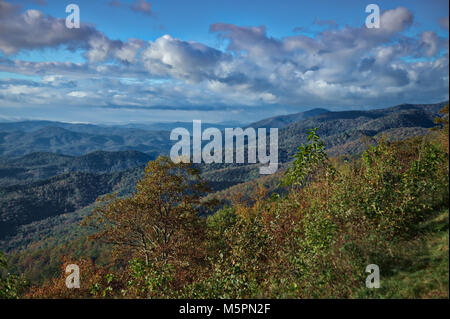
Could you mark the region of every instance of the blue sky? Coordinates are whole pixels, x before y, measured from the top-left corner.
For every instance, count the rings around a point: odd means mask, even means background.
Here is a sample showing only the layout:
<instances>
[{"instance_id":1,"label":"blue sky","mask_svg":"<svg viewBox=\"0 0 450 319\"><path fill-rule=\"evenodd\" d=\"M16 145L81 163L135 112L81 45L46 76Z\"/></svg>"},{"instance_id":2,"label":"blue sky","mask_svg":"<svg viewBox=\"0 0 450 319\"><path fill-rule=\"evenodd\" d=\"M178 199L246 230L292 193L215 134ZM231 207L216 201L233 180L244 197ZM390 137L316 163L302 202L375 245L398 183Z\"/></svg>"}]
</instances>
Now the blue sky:
<instances>
[{"instance_id":1,"label":"blue sky","mask_svg":"<svg viewBox=\"0 0 450 319\"><path fill-rule=\"evenodd\" d=\"M448 100L448 1L380 1L368 2L352 0L336 1L257 1L211 0L175 1L118 0L114 1L71 1L80 7L81 29L65 28L65 6L71 2L45 0L13 1L0 0L0 120L45 119L74 122L109 123L192 120L197 119L215 122L228 120L248 122L275 115L303 111L317 106L334 110L384 107L402 103L429 103ZM365 8L368 3L376 3L381 9L381 24L379 29L368 29L363 25L367 15Z\"/></svg>"}]
</instances>

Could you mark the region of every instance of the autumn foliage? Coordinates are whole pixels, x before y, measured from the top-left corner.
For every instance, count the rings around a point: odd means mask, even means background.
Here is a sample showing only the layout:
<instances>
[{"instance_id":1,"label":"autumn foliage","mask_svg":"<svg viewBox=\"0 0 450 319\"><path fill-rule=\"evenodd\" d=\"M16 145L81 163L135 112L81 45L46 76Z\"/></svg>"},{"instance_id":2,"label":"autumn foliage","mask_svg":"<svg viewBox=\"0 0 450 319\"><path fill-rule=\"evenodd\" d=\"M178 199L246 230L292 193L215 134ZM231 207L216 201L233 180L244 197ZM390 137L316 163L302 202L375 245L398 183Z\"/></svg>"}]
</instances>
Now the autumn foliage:
<instances>
[{"instance_id":1,"label":"autumn foliage","mask_svg":"<svg viewBox=\"0 0 450 319\"><path fill-rule=\"evenodd\" d=\"M284 183L288 189L286 194L269 194L262 185L252 191L251 200L240 201L237 197L232 205L223 207L205 217L211 208L202 199L208 190L198 171L188 164L176 164L163 157L149 163L132 197L122 198L113 195L102 198L95 213L84 222L86 226L97 229L92 239L110 244L113 252L110 265L100 266L88 260L73 260L67 257L64 261L60 276L30 290L27 296L34 298L85 298L89 297L114 298L342 298L361 297L361 288L364 284L366 265L374 263L388 271L405 263L413 247L406 249L403 243L417 237L419 233L417 225L433 216L435 211L449 207L448 143L441 143L448 132L448 118L442 129L430 135L396 142L380 139L355 160L343 161L327 158L323 143L313 130L309 132L309 143L300 147L294 161L285 176ZM80 265L82 288L69 290L65 286L64 265L70 262Z\"/></svg>"}]
</instances>

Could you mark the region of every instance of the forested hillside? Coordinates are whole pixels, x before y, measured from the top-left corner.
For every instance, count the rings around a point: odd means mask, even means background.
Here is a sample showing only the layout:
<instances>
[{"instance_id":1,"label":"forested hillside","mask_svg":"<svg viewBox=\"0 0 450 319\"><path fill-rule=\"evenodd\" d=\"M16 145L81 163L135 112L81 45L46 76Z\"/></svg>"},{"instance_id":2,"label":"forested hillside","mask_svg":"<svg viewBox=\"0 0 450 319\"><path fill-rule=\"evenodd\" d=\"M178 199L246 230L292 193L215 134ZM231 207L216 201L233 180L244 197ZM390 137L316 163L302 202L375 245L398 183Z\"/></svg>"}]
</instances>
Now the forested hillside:
<instances>
[{"instance_id":1,"label":"forested hillside","mask_svg":"<svg viewBox=\"0 0 450 319\"><path fill-rule=\"evenodd\" d=\"M19 158L7 159L0 160L0 186L5 186L21 184L28 184L34 181L46 179L58 175L70 172L99 173L113 173L145 165L149 161L155 159L153 156L143 153L135 151L124 151L114 152L97 151L77 157L50 153L32 153Z\"/></svg>"},{"instance_id":2,"label":"forested hillside","mask_svg":"<svg viewBox=\"0 0 450 319\"><path fill-rule=\"evenodd\" d=\"M25 143L22 148L28 152L40 147L33 142L42 137L41 133L46 132L47 142L62 150L70 148L69 154L83 152L76 149L78 143L86 143L87 150L97 150L80 156L57 154L47 152L33 153L20 157L4 157L0 159L0 192L3 193L0 212L2 228L0 238L4 239L6 235L14 235L16 227L66 213L70 213L92 203L98 195L119 191L123 194L130 193L146 162L155 158L156 151L145 153L134 151L105 152L100 150L103 146L95 143L91 144L92 139L99 141L103 136L118 143L114 148L128 147L123 142L127 139L142 139L149 134L154 138L156 133L162 149L169 149L170 145L167 132L154 132L132 129L109 127L102 127L89 124L71 124L43 121L5 123L0 125L6 134L26 135L32 138L31 144ZM359 153L382 136L392 139L399 139L427 134L430 127L434 126L434 118L444 103L425 105L403 105L379 110L363 111L329 112L322 108L296 114L271 118L251 125L268 124L280 126L279 141L279 153L280 171L285 168L295 152L296 146L306 142L305 132L309 129L317 127L317 131L324 140L329 155L350 155ZM236 164L212 164L199 167L203 177L209 181L213 190L220 191L241 183L247 183L259 177L258 165ZM22 143L21 139L10 138L9 141L16 146ZM90 135L90 142L79 138L81 133ZM12 246L5 243L0 246L4 248ZM273 189L279 186L272 183ZM47 194L42 197L36 194ZM13 148L7 150L12 153Z\"/></svg>"},{"instance_id":3,"label":"forested hillside","mask_svg":"<svg viewBox=\"0 0 450 319\"><path fill-rule=\"evenodd\" d=\"M0 236L1 250L8 251L12 271L26 276L34 285L28 296L61 296L65 293L59 281L59 267L66 261L77 259L89 274L81 296L142 297L356 297L365 293L357 286L364 274L357 271L365 262L381 263L389 272L389 276L399 276L409 268L395 268L394 264L413 258L406 251L411 248L411 253L423 254L416 245L439 233L443 237L442 228L448 218L448 132L447 115L438 114L441 104L431 105L403 105L382 110L339 112L326 112L292 123L280 124L280 147L281 167L276 174L260 178L256 165L234 164L195 165L192 173L212 187L207 193L204 188L189 205L190 216L185 227L178 228L175 215L174 241L151 249L144 254L130 252L124 255L116 240L104 241L109 236L134 236L127 231L112 234L106 229L92 227L93 216L110 219L117 213L132 214L136 205L146 205L151 211L155 205L141 201L150 195L155 182L151 176L156 171L170 179L171 174L161 158L155 161L153 155L134 151L105 152L97 151L79 156L45 153L33 153L20 157L3 157L0 162ZM425 294L449 295L433 283L432 288L422 287ZM95 204L97 197L117 191L119 197ZM414 266L418 280L428 265ZM179 255L180 249L187 251L194 248L193 256ZM142 216L123 216L138 219L151 232ZM382 260L382 249L390 250L389 258ZM114 205L119 202L129 208L117 211ZM346 289L333 285L334 280L346 283ZM382 238L387 247L372 242L376 238ZM440 130L433 129L436 117L440 119ZM445 271L445 265L438 261L433 266ZM112 281L104 281L108 273L113 273ZM194 265L190 271L184 267L185 262ZM85 226L80 225L80 221L90 217ZM333 269L324 269L334 259ZM170 268L161 268L161 262L170 264ZM327 285L333 288L328 292L322 289ZM283 269L276 268L279 264L288 265ZM151 160L146 172L143 165ZM184 184L183 179L171 186ZM37 263L43 271L35 271ZM150 282L142 281L144 275ZM180 189L179 196L187 189ZM177 246L180 240L185 244Z\"/></svg>"}]
</instances>

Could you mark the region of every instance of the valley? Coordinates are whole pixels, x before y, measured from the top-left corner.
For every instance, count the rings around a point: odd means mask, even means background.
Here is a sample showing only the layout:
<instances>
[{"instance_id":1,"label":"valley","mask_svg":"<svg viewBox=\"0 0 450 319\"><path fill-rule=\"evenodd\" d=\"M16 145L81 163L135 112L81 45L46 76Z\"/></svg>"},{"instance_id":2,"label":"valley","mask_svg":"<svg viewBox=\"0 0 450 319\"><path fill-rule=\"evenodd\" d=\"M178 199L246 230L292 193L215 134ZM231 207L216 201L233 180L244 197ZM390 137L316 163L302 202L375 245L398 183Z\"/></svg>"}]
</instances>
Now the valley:
<instances>
[{"instance_id":1,"label":"valley","mask_svg":"<svg viewBox=\"0 0 450 319\"><path fill-rule=\"evenodd\" d=\"M30 122L28 126L23 123L0 123L1 144L0 173L0 250L21 255L31 251L51 251L53 247L66 245L70 242L82 240L90 232L79 225L80 221L91 213L98 197L114 192L122 196L130 196L147 162L153 160L160 154L166 155L173 142L169 140L169 131L148 131L132 128L107 128L90 125L64 124ZM216 198L223 203L230 203L237 198L244 200L257 190L258 184L262 184L271 192L283 193L283 188L280 184L282 174L289 163L298 145L306 142L306 130L317 127L326 144L328 154L335 157L350 158L359 154L370 145L381 139L396 140L428 134L435 125L433 120L446 102L428 105L402 105L379 110L334 112L318 109L288 116L275 117L247 126L254 127L274 125L279 128L279 150L280 168L276 174L265 176L259 174L258 168L260 164L228 164L224 163L196 164L201 170L201 174L209 183L213 191L207 198ZM43 152L50 148L53 152Z\"/></svg>"}]
</instances>

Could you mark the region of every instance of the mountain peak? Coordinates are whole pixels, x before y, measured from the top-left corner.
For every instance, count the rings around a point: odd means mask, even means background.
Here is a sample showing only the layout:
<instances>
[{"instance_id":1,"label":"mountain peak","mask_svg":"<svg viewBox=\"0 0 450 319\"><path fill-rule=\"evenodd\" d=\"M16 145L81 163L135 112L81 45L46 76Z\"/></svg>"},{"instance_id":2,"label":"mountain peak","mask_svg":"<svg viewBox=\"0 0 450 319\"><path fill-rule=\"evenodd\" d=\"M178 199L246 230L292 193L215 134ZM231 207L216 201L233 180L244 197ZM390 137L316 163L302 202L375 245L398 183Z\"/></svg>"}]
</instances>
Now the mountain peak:
<instances>
[{"instance_id":1,"label":"mountain peak","mask_svg":"<svg viewBox=\"0 0 450 319\"><path fill-rule=\"evenodd\" d=\"M285 115L276 116L258 121L248 125L247 127L251 127L258 128L256 127L277 128L281 128L285 127L294 122L295 122L313 117L329 112L327 109L321 108L315 108L310 110L301 112Z\"/></svg>"}]
</instances>

